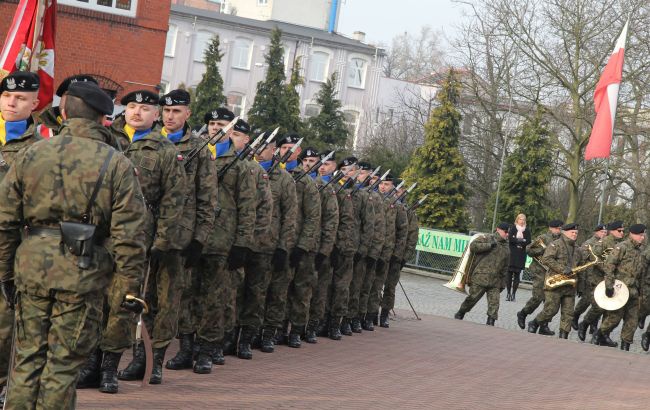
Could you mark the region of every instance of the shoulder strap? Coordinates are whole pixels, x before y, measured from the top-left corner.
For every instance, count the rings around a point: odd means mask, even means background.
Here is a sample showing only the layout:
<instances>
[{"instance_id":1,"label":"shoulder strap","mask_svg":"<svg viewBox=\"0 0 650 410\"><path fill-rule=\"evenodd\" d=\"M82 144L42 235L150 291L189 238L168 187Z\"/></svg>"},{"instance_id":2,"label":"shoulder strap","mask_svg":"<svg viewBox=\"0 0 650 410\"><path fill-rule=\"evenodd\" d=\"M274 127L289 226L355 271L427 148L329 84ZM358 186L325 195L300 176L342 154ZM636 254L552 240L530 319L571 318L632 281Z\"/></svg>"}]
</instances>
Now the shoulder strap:
<instances>
[{"instance_id":1,"label":"shoulder strap","mask_svg":"<svg viewBox=\"0 0 650 410\"><path fill-rule=\"evenodd\" d=\"M8 165L3 156L1 150L0 153L0 168L3 168L7 166Z\"/></svg>"},{"instance_id":2,"label":"shoulder strap","mask_svg":"<svg viewBox=\"0 0 650 410\"><path fill-rule=\"evenodd\" d=\"M82 222L87 224L90 220L90 212L93 205L96 199L99 190L103 182L104 177L111 159L115 152L115 149L110 149L108 154L102 166L97 180L90 198L84 213L82 216Z\"/></svg>"}]
</instances>

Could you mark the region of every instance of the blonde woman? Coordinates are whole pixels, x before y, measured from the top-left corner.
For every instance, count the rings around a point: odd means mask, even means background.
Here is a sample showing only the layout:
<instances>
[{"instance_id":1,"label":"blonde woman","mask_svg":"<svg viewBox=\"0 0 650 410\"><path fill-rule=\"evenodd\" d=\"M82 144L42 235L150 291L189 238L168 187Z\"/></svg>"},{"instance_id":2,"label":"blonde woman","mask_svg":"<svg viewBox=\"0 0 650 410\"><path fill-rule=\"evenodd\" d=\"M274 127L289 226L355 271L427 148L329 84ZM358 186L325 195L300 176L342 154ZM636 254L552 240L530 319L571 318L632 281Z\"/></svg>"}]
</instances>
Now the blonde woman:
<instances>
[{"instance_id":1,"label":"blonde woman","mask_svg":"<svg viewBox=\"0 0 650 410\"><path fill-rule=\"evenodd\" d=\"M508 238L510 249L510 260L508 273L506 279L506 286L507 292L506 301L515 301L515 295L519 285L521 273L525 266L526 256L526 246L531 243L531 233L526 224L526 215L521 213L516 216L514 224L510 228L508 234Z\"/></svg>"}]
</instances>

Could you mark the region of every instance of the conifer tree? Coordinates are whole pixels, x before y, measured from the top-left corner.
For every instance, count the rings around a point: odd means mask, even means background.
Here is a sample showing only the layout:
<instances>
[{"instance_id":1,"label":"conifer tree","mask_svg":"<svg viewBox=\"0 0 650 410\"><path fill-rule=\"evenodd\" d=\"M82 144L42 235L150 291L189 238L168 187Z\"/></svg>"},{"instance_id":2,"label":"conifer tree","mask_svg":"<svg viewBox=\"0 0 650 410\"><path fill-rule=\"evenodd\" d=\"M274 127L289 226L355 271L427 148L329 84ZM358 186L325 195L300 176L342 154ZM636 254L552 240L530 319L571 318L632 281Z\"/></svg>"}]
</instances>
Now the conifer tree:
<instances>
[{"instance_id":1,"label":"conifer tree","mask_svg":"<svg viewBox=\"0 0 650 410\"><path fill-rule=\"evenodd\" d=\"M425 140L423 145L415 151L403 176L407 181L407 185L415 181L419 184L410 197L412 203L425 194L429 194L427 201L421 205L417 211L421 225L432 228L462 232L467 230L467 217L465 206L467 192L466 187L466 169L459 148L461 114L457 108L460 88L455 72L451 69L436 96L438 105L433 110L425 128Z\"/></svg>"},{"instance_id":2,"label":"conifer tree","mask_svg":"<svg viewBox=\"0 0 650 410\"><path fill-rule=\"evenodd\" d=\"M319 114L310 118L308 122L311 139L310 144L319 149L335 149L338 151L345 149L348 144L349 133L345 121L344 115L341 109L342 105L339 99L336 98L338 77L335 71L321 87L316 97L316 101L320 108Z\"/></svg>"},{"instance_id":3,"label":"conifer tree","mask_svg":"<svg viewBox=\"0 0 650 410\"><path fill-rule=\"evenodd\" d=\"M224 55L219 51L220 44L219 35L214 35L204 53L203 63L205 64L206 70L201 80L193 94L190 106L192 113L190 120L190 124L194 126L202 124L205 113L218 107L223 106L226 102L223 92L223 79L219 71L218 65Z\"/></svg>"},{"instance_id":4,"label":"conifer tree","mask_svg":"<svg viewBox=\"0 0 650 410\"><path fill-rule=\"evenodd\" d=\"M304 125L300 117L300 96L297 90L298 87L304 84L304 80L300 75L301 64L300 63L300 58L297 57L294 62L291 73L290 81L286 86L285 95L287 110L285 128L290 132L295 132L302 135L304 130Z\"/></svg>"}]
</instances>

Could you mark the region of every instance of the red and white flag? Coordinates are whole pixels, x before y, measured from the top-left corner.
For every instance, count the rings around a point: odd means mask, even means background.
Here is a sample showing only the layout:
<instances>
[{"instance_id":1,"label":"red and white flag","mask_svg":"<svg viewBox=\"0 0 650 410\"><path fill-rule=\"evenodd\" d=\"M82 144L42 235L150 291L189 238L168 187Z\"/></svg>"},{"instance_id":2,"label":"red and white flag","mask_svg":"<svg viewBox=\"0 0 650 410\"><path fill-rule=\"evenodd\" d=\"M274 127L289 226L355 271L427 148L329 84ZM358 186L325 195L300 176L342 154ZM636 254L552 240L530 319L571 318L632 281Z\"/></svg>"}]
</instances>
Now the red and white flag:
<instances>
[{"instance_id":1,"label":"red and white flag","mask_svg":"<svg viewBox=\"0 0 650 410\"><path fill-rule=\"evenodd\" d=\"M596 115L591 134L585 152L585 159L590 160L596 158L609 158L611 151L612 139L616 113L618 96L623 70L625 45L626 41L629 22L626 22L607 64L596 86L594 96L594 103Z\"/></svg>"},{"instance_id":2,"label":"red and white flag","mask_svg":"<svg viewBox=\"0 0 650 410\"><path fill-rule=\"evenodd\" d=\"M39 109L43 108L52 101L54 92L54 56L56 25L56 0L21 0L17 8L10 28L0 55L0 79L14 71L31 71L38 74L41 82L39 93Z\"/></svg>"}]
</instances>

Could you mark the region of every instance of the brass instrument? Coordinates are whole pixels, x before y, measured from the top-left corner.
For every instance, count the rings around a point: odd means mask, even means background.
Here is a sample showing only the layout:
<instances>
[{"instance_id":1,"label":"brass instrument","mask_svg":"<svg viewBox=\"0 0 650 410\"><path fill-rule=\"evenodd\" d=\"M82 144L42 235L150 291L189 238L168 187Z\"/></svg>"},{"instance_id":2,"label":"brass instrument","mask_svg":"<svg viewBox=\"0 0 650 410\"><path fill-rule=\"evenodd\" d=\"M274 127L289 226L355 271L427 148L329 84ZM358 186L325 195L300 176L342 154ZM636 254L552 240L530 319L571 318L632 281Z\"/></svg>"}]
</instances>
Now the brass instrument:
<instances>
[{"instance_id":1,"label":"brass instrument","mask_svg":"<svg viewBox=\"0 0 650 410\"><path fill-rule=\"evenodd\" d=\"M569 274L560 273L547 276L545 280L545 284L544 289L549 290L555 289L560 287L570 285L575 287L576 285L577 277L576 279L578 273L596 264L601 263L601 259L594 253L592 248L589 244L588 248L591 254L595 259L583 265L574 267Z\"/></svg>"},{"instance_id":2,"label":"brass instrument","mask_svg":"<svg viewBox=\"0 0 650 410\"><path fill-rule=\"evenodd\" d=\"M540 257L536 256L531 258L534 260L544 269L545 273L548 272L549 268L543 264ZM541 237L539 237L536 241L531 244L532 246L539 245L544 249L546 249L546 245Z\"/></svg>"},{"instance_id":3,"label":"brass instrument","mask_svg":"<svg viewBox=\"0 0 650 410\"><path fill-rule=\"evenodd\" d=\"M465 294L467 293L465 286L469 278L469 271L474 259L474 255L471 253L470 248L471 243L477 238L481 236L481 234L475 234L470 238L457 266L452 277L444 286L452 290Z\"/></svg>"}]
</instances>

